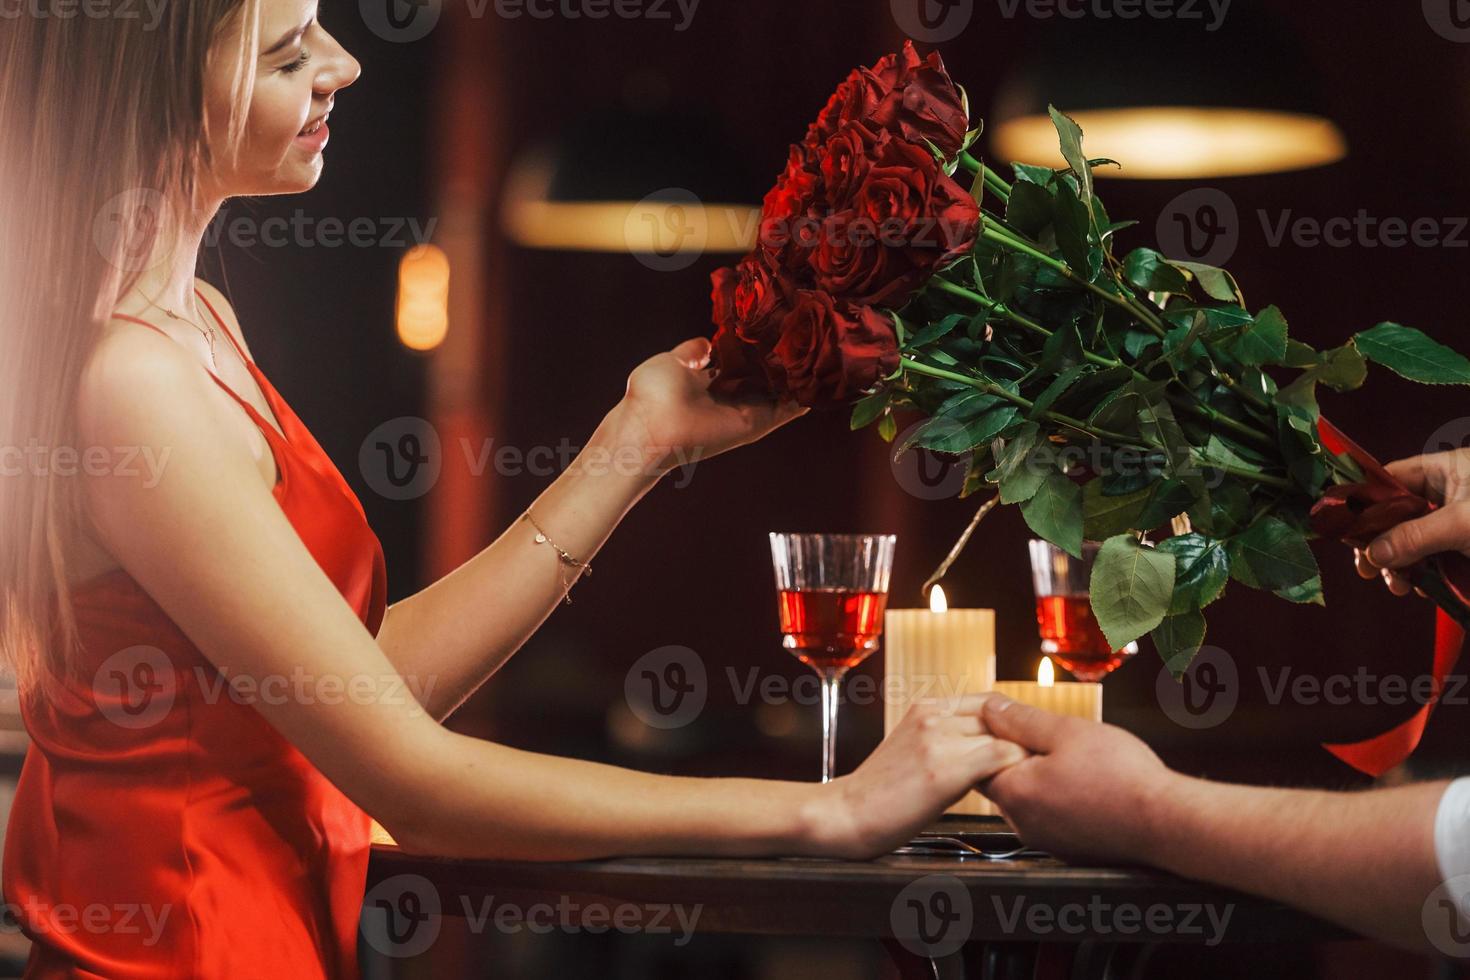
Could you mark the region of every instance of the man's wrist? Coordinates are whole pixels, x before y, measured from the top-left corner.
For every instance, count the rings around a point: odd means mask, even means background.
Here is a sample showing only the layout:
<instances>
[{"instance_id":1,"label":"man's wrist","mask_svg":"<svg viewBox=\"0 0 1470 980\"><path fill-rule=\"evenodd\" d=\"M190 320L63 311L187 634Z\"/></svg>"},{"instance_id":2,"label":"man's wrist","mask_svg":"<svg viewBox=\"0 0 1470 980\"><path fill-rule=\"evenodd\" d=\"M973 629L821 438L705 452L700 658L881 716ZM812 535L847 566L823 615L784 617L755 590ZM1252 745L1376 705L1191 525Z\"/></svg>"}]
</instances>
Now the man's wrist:
<instances>
[{"instance_id":1,"label":"man's wrist","mask_svg":"<svg viewBox=\"0 0 1470 980\"><path fill-rule=\"evenodd\" d=\"M1191 819L1197 808L1211 805L1207 798L1212 787L1209 782L1166 769L1142 788L1137 800L1139 843L1134 856L1139 860L1184 875L1185 855L1181 855L1178 842L1192 840Z\"/></svg>"}]
</instances>

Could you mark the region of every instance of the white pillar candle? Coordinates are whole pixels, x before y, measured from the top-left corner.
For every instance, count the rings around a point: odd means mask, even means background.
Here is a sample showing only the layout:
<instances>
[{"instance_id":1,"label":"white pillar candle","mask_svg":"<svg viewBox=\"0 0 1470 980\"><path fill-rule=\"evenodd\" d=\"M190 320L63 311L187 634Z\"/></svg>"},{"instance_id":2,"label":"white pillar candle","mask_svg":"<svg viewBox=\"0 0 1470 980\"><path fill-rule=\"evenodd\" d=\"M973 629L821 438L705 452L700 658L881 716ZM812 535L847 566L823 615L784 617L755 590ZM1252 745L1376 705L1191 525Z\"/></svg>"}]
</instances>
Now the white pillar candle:
<instances>
[{"instance_id":1,"label":"white pillar candle","mask_svg":"<svg viewBox=\"0 0 1470 980\"><path fill-rule=\"evenodd\" d=\"M1096 721L1102 721L1102 685L1098 683L1074 682L1056 682L1054 668L1049 657L1043 657L1036 682L1022 681L1002 681L994 684L994 690L1016 701L1042 708L1053 713Z\"/></svg>"},{"instance_id":2,"label":"white pillar candle","mask_svg":"<svg viewBox=\"0 0 1470 980\"><path fill-rule=\"evenodd\" d=\"M954 701L964 695L989 691L993 688L996 668L994 611L989 609L949 609L942 587L935 585L930 593L930 609L889 609L884 617L885 677L884 687L885 737L892 732L914 702L929 702L953 711ZM972 792L946 812L965 814L983 813L987 802L977 793Z\"/></svg>"}]
</instances>

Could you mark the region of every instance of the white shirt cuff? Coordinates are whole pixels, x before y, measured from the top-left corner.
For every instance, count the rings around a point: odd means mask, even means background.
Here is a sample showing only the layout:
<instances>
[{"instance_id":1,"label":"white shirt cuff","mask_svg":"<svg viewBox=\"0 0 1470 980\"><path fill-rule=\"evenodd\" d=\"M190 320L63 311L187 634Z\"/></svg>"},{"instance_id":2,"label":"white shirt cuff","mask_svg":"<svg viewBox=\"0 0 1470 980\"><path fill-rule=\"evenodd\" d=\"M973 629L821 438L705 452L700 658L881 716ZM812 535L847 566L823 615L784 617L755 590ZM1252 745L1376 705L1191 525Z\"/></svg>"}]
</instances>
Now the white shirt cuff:
<instances>
[{"instance_id":1,"label":"white shirt cuff","mask_svg":"<svg viewBox=\"0 0 1470 980\"><path fill-rule=\"evenodd\" d=\"M1436 814L1434 834L1436 858L1441 879L1451 899L1459 910L1470 909L1470 777L1462 777L1451 782L1441 798Z\"/></svg>"}]
</instances>

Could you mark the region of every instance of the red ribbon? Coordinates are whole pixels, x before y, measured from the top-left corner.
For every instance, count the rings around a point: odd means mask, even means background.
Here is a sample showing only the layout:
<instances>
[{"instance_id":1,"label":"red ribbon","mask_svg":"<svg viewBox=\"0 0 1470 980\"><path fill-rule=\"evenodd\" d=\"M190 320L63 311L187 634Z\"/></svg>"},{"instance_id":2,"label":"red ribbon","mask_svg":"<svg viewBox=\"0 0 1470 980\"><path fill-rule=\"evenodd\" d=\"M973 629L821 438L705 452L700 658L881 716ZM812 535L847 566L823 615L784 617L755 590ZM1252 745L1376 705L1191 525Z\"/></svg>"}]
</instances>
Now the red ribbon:
<instances>
[{"instance_id":1,"label":"red ribbon","mask_svg":"<svg viewBox=\"0 0 1470 980\"><path fill-rule=\"evenodd\" d=\"M1321 443L1331 453L1348 455L1364 470L1365 482L1331 487L1311 509L1312 525L1319 535L1334 537L1360 549L1397 524L1428 514L1436 505L1405 487L1385 467L1323 417L1318 426ZM1430 695L1425 704L1408 720L1375 737L1352 743L1322 744L1326 750L1349 765L1376 778L1401 763L1417 748L1428 720L1439 699L1446 678L1459 659L1466 631L1442 609L1436 611L1435 645ZM1470 593L1470 561L1456 552L1430 559L1455 598L1463 602Z\"/></svg>"}]
</instances>

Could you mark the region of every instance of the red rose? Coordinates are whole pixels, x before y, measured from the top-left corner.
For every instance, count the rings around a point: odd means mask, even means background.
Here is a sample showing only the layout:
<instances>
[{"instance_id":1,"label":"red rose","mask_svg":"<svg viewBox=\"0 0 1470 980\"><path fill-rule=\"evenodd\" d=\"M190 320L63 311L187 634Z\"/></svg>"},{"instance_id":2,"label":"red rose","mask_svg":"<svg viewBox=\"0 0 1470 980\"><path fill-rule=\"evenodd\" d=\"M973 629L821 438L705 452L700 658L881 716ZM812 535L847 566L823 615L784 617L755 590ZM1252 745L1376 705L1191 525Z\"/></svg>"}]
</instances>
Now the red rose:
<instances>
[{"instance_id":1,"label":"red rose","mask_svg":"<svg viewBox=\"0 0 1470 980\"><path fill-rule=\"evenodd\" d=\"M736 321L734 302L734 293L737 280L737 270L727 267L722 267L711 274L712 289L711 294L714 324L721 329L735 329Z\"/></svg>"},{"instance_id":2,"label":"red rose","mask_svg":"<svg viewBox=\"0 0 1470 980\"><path fill-rule=\"evenodd\" d=\"M818 287L849 303L899 307L935 272L969 251L979 231L980 211L970 194L943 172L927 150L886 135L878 139L872 151L875 155L849 201L831 203L843 210L822 226L823 235L810 260Z\"/></svg>"},{"instance_id":3,"label":"red rose","mask_svg":"<svg viewBox=\"0 0 1470 980\"><path fill-rule=\"evenodd\" d=\"M856 211L849 209L828 218L823 224L821 239L810 256L810 263L815 281L822 290L851 303L898 305L887 301L901 293L910 285L913 267L899 254L881 244L879 237L882 230Z\"/></svg>"},{"instance_id":4,"label":"red rose","mask_svg":"<svg viewBox=\"0 0 1470 980\"><path fill-rule=\"evenodd\" d=\"M710 366L718 371L710 386L711 393L731 399L744 400L753 396L768 398L775 389L773 379L774 366L768 367L756 347L740 339L733 330L721 326L713 336Z\"/></svg>"},{"instance_id":5,"label":"red rose","mask_svg":"<svg viewBox=\"0 0 1470 980\"><path fill-rule=\"evenodd\" d=\"M958 153L968 129L968 118L961 93L948 74L937 51L921 60L911 41L906 41L902 52L884 57L870 69L856 69L839 87L807 133L807 145L816 146L831 138L845 122L862 121L922 146L925 139L934 143L949 159Z\"/></svg>"},{"instance_id":6,"label":"red rose","mask_svg":"<svg viewBox=\"0 0 1470 980\"><path fill-rule=\"evenodd\" d=\"M785 311L788 288L757 257L747 256L734 268L721 268L712 274L712 298L715 325L732 331L743 341L768 349L776 341L773 333Z\"/></svg>"},{"instance_id":7,"label":"red rose","mask_svg":"<svg viewBox=\"0 0 1470 980\"><path fill-rule=\"evenodd\" d=\"M911 41L906 43L901 54L886 57L865 74L871 88L884 93L870 117L881 127L920 144L926 139L934 143L949 159L958 153L968 129L968 118L961 93L948 74L938 53L932 51L927 59L920 59Z\"/></svg>"},{"instance_id":8,"label":"red rose","mask_svg":"<svg viewBox=\"0 0 1470 980\"><path fill-rule=\"evenodd\" d=\"M816 223L810 216L817 210L821 179L806 151L802 146L792 145L786 169L764 199L758 237L760 251L774 268L796 268L803 264L806 253L814 243L813 227Z\"/></svg>"},{"instance_id":9,"label":"red rose","mask_svg":"<svg viewBox=\"0 0 1470 980\"><path fill-rule=\"evenodd\" d=\"M838 306L829 294L803 289L795 298L781 325L779 340L769 356L784 377L786 390L800 405L815 407L839 407L896 369L899 357L896 336L888 318L867 307Z\"/></svg>"},{"instance_id":10,"label":"red rose","mask_svg":"<svg viewBox=\"0 0 1470 980\"><path fill-rule=\"evenodd\" d=\"M878 138L864 123L852 122L843 125L815 154L815 167L822 177L824 199L829 202L841 202L850 198L871 167Z\"/></svg>"},{"instance_id":11,"label":"red rose","mask_svg":"<svg viewBox=\"0 0 1470 980\"><path fill-rule=\"evenodd\" d=\"M717 331L713 341L712 365L720 369L712 389L730 397L784 391L784 378L765 357L779 338L778 331L788 307L785 299L786 287L758 258L746 257L736 268L721 268L712 274L712 300Z\"/></svg>"},{"instance_id":12,"label":"red rose","mask_svg":"<svg viewBox=\"0 0 1470 980\"><path fill-rule=\"evenodd\" d=\"M804 143L809 148L820 146L832 137L845 122L864 120L877 108L877 98L869 98L870 91L863 77L863 68L853 70L845 80L840 84L807 132Z\"/></svg>"}]
</instances>

